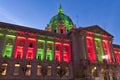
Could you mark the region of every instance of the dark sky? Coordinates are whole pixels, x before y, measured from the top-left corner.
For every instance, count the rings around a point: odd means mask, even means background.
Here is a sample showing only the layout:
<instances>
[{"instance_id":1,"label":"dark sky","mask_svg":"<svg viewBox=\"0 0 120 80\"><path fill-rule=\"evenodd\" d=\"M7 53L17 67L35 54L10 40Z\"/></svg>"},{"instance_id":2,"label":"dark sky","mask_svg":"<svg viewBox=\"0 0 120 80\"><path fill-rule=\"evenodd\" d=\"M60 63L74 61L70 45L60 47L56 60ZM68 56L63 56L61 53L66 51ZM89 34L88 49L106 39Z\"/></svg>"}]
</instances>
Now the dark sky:
<instances>
[{"instance_id":1,"label":"dark sky","mask_svg":"<svg viewBox=\"0 0 120 80\"><path fill-rule=\"evenodd\" d=\"M0 0L0 22L4 22L21 25L30 27L44 30L46 26L49 22L52 17L57 14L57 11L60 5L61 4L65 14L69 16L72 20L74 24L76 24L77 27L84 27L92 25L98 25L110 33L114 36L114 40L113 43L116 44L120 44L120 7L120 0Z\"/></svg>"}]
</instances>

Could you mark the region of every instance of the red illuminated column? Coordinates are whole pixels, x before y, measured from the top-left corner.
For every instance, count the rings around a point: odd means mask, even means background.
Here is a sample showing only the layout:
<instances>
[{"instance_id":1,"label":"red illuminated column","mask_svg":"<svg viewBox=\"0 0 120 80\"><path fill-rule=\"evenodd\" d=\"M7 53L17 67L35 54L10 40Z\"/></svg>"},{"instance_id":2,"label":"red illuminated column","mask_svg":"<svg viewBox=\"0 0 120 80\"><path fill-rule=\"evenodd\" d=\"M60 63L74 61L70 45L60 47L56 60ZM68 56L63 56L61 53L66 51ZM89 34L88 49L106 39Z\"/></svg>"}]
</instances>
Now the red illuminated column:
<instances>
[{"instance_id":1,"label":"red illuminated column","mask_svg":"<svg viewBox=\"0 0 120 80\"><path fill-rule=\"evenodd\" d=\"M26 39L27 38L21 37L18 36L16 39L16 45L14 53L14 58L17 59L22 59L23 57L25 45Z\"/></svg>"},{"instance_id":2,"label":"red illuminated column","mask_svg":"<svg viewBox=\"0 0 120 80\"><path fill-rule=\"evenodd\" d=\"M64 62L69 62L70 60L70 45L68 44L63 44L63 55L64 59L63 57Z\"/></svg>"},{"instance_id":3,"label":"red illuminated column","mask_svg":"<svg viewBox=\"0 0 120 80\"><path fill-rule=\"evenodd\" d=\"M28 38L28 42L26 55L26 59L29 60L33 60L35 55L36 47L36 39Z\"/></svg>"},{"instance_id":4,"label":"red illuminated column","mask_svg":"<svg viewBox=\"0 0 120 80\"><path fill-rule=\"evenodd\" d=\"M114 51L116 61L120 66L120 52Z\"/></svg>"},{"instance_id":5,"label":"red illuminated column","mask_svg":"<svg viewBox=\"0 0 120 80\"><path fill-rule=\"evenodd\" d=\"M56 42L55 45L55 60L59 62L63 61L62 60L62 44L58 42Z\"/></svg>"},{"instance_id":6,"label":"red illuminated column","mask_svg":"<svg viewBox=\"0 0 120 80\"><path fill-rule=\"evenodd\" d=\"M105 55L108 55L109 62L112 62L112 54L110 49L110 45L108 40L102 40L102 42L104 50Z\"/></svg>"},{"instance_id":7,"label":"red illuminated column","mask_svg":"<svg viewBox=\"0 0 120 80\"><path fill-rule=\"evenodd\" d=\"M91 37L86 37L86 41L87 45L86 43L88 52L88 57L91 62L95 62L96 60L96 54L95 50L94 39Z\"/></svg>"},{"instance_id":8,"label":"red illuminated column","mask_svg":"<svg viewBox=\"0 0 120 80\"><path fill-rule=\"evenodd\" d=\"M120 63L120 53L119 51L118 55L119 65Z\"/></svg>"}]
</instances>

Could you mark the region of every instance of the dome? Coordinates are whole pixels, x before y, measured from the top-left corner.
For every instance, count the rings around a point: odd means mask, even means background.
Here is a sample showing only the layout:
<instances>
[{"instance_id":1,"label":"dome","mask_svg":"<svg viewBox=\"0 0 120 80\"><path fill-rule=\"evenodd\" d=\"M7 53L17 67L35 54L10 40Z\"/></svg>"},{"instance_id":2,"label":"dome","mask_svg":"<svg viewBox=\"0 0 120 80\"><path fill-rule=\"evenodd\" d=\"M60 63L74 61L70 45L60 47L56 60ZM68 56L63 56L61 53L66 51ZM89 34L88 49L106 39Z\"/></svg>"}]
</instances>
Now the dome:
<instances>
[{"instance_id":1,"label":"dome","mask_svg":"<svg viewBox=\"0 0 120 80\"><path fill-rule=\"evenodd\" d=\"M48 29L49 28L53 29L57 31L58 29L58 24L62 24L65 25L66 29L66 31L68 31L73 27L73 23L70 17L64 14L63 10L60 4L60 7L58 11L57 15L53 16L50 21L48 25Z\"/></svg>"}]
</instances>

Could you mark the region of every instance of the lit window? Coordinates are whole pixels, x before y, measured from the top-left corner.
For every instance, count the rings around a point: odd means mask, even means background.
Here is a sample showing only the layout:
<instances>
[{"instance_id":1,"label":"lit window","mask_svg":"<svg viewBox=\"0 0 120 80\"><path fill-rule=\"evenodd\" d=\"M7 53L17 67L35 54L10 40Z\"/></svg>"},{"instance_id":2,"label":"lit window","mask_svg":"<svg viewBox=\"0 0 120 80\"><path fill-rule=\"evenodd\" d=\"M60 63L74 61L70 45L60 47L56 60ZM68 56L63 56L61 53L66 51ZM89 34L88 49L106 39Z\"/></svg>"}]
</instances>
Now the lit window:
<instances>
[{"instance_id":1,"label":"lit window","mask_svg":"<svg viewBox=\"0 0 120 80\"><path fill-rule=\"evenodd\" d=\"M21 52L17 52L16 58L19 59L21 58Z\"/></svg>"},{"instance_id":2,"label":"lit window","mask_svg":"<svg viewBox=\"0 0 120 80\"><path fill-rule=\"evenodd\" d=\"M102 55L104 55L102 43L101 39L95 38L95 44L97 55L98 61L102 62Z\"/></svg>"},{"instance_id":3,"label":"lit window","mask_svg":"<svg viewBox=\"0 0 120 80\"><path fill-rule=\"evenodd\" d=\"M55 50L57 51L61 50L59 48L59 46L55 46Z\"/></svg>"},{"instance_id":4,"label":"lit window","mask_svg":"<svg viewBox=\"0 0 120 80\"><path fill-rule=\"evenodd\" d=\"M55 58L56 61L60 61L60 59L59 55L56 55Z\"/></svg>"},{"instance_id":5,"label":"lit window","mask_svg":"<svg viewBox=\"0 0 120 80\"><path fill-rule=\"evenodd\" d=\"M53 43L51 42L50 44L48 40L47 45L47 50L52 50L53 46Z\"/></svg>"},{"instance_id":6,"label":"lit window","mask_svg":"<svg viewBox=\"0 0 120 80\"><path fill-rule=\"evenodd\" d=\"M46 56L46 60L51 61L53 60L53 42L49 41L47 41L47 49Z\"/></svg>"},{"instance_id":7,"label":"lit window","mask_svg":"<svg viewBox=\"0 0 120 80\"><path fill-rule=\"evenodd\" d=\"M8 64L4 63L3 63L0 69L0 74L4 76L5 76L7 72L7 68Z\"/></svg>"},{"instance_id":8,"label":"lit window","mask_svg":"<svg viewBox=\"0 0 120 80\"><path fill-rule=\"evenodd\" d=\"M47 69L47 75L50 76L51 76L51 66L47 66L48 71Z\"/></svg>"},{"instance_id":9,"label":"lit window","mask_svg":"<svg viewBox=\"0 0 120 80\"><path fill-rule=\"evenodd\" d=\"M93 77L97 77L98 75L97 68L95 67L93 67L92 72Z\"/></svg>"},{"instance_id":10,"label":"lit window","mask_svg":"<svg viewBox=\"0 0 120 80\"><path fill-rule=\"evenodd\" d=\"M25 42L21 40L19 41L18 42L18 46L24 46L25 44Z\"/></svg>"},{"instance_id":11,"label":"lit window","mask_svg":"<svg viewBox=\"0 0 120 80\"><path fill-rule=\"evenodd\" d=\"M11 35L6 35L5 40L5 44L4 49L2 54L2 58L3 57L11 58L12 56L13 49L13 45L15 38L15 36Z\"/></svg>"},{"instance_id":12,"label":"lit window","mask_svg":"<svg viewBox=\"0 0 120 80\"><path fill-rule=\"evenodd\" d=\"M36 39L28 38L28 44L27 48L26 59L29 60L33 60L34 58L34 56L36 48Z\"/></svg>"},{"instance_id":13,"label":"lit window","mask_svg":"<svg viewBox=\"0 0 120 80\"><path fill-rule=\"evenodd\" d=\"M51 46L49 44L47 47L47 50L51 50Z\"/></svg>"},{"instance_id":14,"label":"lit window","mask_svg":"<svg viewBox=\"0 0 120 80\"><path fill-rule=\"evenodd\" d=\"M66 69L66 74L64 75L69 76L70 74L70 72L69 67L64 68Z\"/></svg>"},{"instance_id":15,"label":"lit window","mask_svg":"<svg viewBox=\"0 0 120 80\"><path fill-rule=\"evenodd\" d=\"M17 35L16 42L15 50L14 57L16 59L22 59L23 57L24 51L26 40L26 38L18 36Z\"/></svg>"},{"instance_id":16,"label":"lit window","mask_svg":"<svg viewBox=\"0 0 120 80\"><path fill-rule=\"evenodd\" d=\"M44 49L44 45L45 45L44 41L39 41L37 46L39 47L37 48Z\"/></svg>"},{"instance_id":17,"label":"lit window","mask_svg":"<svg viewBox=\"0 0 120 80\"><path fill-rule=\"evenodd\" d=\"M96 60L96 55L94 43L94 38L92 37L88 37L87 35L86 40L87 51L88 53L88 57L91 62L95 62ZM95 42L98 43L98 41ZM98 45L98 44L97 43L97 45Z\"/></svg>"},{"instance_id":18,"label":"lit window","mask_svg":"<svg viewBox=\"0 0 120 80\"><path fill-rule=\"evenodd\" d=\"M62 58L62 44L58 42L56 42L55 45L56 50L55 51L55 57L56 61L57 61L61 62Z\"/></svg>"},{"instance_id":19,"label":"lit window","mask_svg":"<svg viewBox=\"0 0 120 80\"><path fill-rule=\"evenodd\" d=\"M16 76L20 74L19 73L20 64L15 64L14 73L12 74Z\"/></svg>"},{"instance_id":20,"label":"lit window","mask_svg":"<svg viewBox=\"0 0 120 80\"><path fill-rule=\"evenodd\" d=\"M67 49L67 47L65 46L63 46L63 52L68 52Z\"/></svg>"},{"instance_id":21,"label":"lit window","mask_svg":"<svg viewBox=\"0 0 120 80\"><path fill-rule=\"evenodd\" d=\"M50 61L50 55L47 55L46 58L46 60Z\"/></svg>"},{"instance_id":22,"label":"lit window","mask_svg":"<svg viewBox=\"0 0 120 80\"><path fill-rule=\"evenodd\" d=\"M39 54L38 57L39 60L43 60L41 58L41 54Z\"/></svg>"},{"instance_id":23,"label":"lit window","mask_svg":"<svg viewBox=\"0 0 120 80\"><path fill-rule=\"evenodd\" d=\"M70 70L69 69L68 67L61 66L57 66L57 76L61 76L60 77L65 75L68 76L69 74L69 70L67 74L66 73L66 69Z\"/></svg>"},{"instance_id":24,"label":"lit window","mask_svg":"<svg viewBox=\"0 0 120 80\"><path fill-rule=\"evenodd\" d=\"M29 64L27 65L26 66L26 71L25 75L28 76L32 75L31 74L31 65Z\"/></svg>"},{"instance_id":25,"label":"lit window","mask_svg":"<svg viewBox=\"0 0 120 80\"><path fill-rule=\"evenodd\" d=\"M38 40L37 47L36 59L41 60L45 59L44 58L44 53L45 49L44 51L45 44L45 41L43 40Z\"/></svg>"},{"instance_id":26,"label":"lit window","mask_svg":"<svg viewBox=\"0 0 120 80\"><path fill-rule=\"evenodd\" d=\"M37 76L41 76L42 75L41 70L42 70L42 66L41 65L37 65Z\"/></svg>"},{"instance_id":27,"label":"lit window","mask_svg":"<svg viewBox=\"0 0 120 80\"><path fill-rule=\"evenodd\" d=\"M57 76L59 76L59 72L61 68L60 66L57 66Z\"/></svg>"},{"instance_id":28,"label":"lit window","mask_svg":"<svg viewBox=\"0 0 120 80\"><path fill-rule=\"evenodd\" d=\"M65 62L69 62L70 60L70 44L63 44L63 55L64 57L63 58Z\"/></svg>"}]
</instances>

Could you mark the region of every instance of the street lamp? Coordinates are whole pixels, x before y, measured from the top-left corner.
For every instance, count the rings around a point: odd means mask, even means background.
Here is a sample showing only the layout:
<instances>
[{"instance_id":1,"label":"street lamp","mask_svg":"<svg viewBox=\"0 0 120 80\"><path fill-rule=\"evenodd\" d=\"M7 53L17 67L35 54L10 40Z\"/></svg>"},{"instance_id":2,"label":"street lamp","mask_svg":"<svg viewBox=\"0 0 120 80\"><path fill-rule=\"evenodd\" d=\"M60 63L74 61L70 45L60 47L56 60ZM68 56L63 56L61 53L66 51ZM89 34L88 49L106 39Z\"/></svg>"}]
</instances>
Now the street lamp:
<instances>
[{"instance_id":1,"label":"street lamp","mask_svg":"<svg viewBox=\"0 0 120 80\"><path fill-rule=\"evenodd\" d=\"M102 55L103 60L103 64L104 62L105 64L107 76L107 80L110 80L109 71L109 64L107 63L109 63L108 59L108 55L104 55L103 57Z\"/></svg>"}]
</instances>

